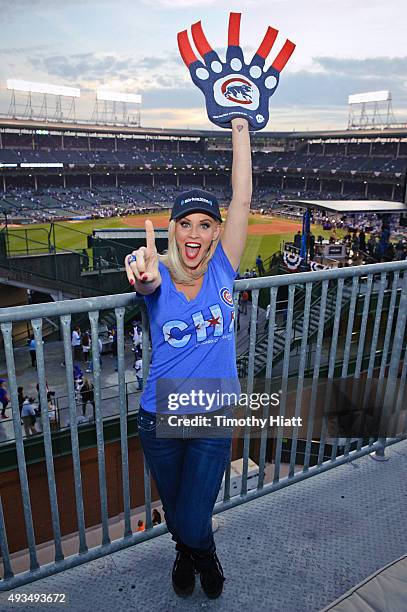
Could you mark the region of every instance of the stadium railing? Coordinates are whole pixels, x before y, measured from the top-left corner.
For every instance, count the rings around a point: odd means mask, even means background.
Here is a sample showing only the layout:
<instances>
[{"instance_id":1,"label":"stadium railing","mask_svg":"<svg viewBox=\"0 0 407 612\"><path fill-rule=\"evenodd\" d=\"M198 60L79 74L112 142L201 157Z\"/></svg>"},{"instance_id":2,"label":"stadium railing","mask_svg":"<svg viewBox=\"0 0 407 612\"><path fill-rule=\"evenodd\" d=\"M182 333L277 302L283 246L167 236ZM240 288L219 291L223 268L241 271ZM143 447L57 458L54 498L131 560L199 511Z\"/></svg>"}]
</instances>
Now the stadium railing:
<instances>
[{"instance_id":1,"label":"stadium railing","mask_svg":"<svg viewBox=\"0 0 407 612\"><path fill-rule=\"evenodd\" d=\"M17 460L30 566L28 570L15 575L9 550L7 533L12 529L10 513L3 513L5 498L0 496L0 543L3 567L3 578L0 582L0 591L8 590L68 569L160 535L166 532L166 524L152 526L151 514L152 500L148 465L144 465L144 495L146 519L146 531L132 533L131 520L124 350L124 330L125 308L134 306L138 299L135 292L52 303L0 309L0 325L4 340L8 382L11 398ZM327 377L333 379L342 305L341 297L346 279L352 279L352 294L347 316L346 337L343 348L341 376L347 378L354 326L359 326L354 379L360 378L362 370L362 354L367 343L371 355L366 371L367 380L371 380L378 366L375 360L379 336L383 337L378 379L384 387L384 406L390 406L398 417L406 409L402 402L407 371L406 329L407 310L407 261L235 281L233 301L237 309L238 295L243 290L251 291L252 299L250 318L247 393L251 393L255 387L254 366L256 346L259 291L268 289L271 307L269 319L266 380L271 380L273 373L273 347L276 324L276 304L279 287L288 291L285 343L280 380L282 394L278 414L284 418L288 384L296 286L305 285L303 329L295 385L296 400L295 407L296 417L301 413L301 393L304 386L312 290L315 283L321 283L320 318L324 319L329 285L336 287L337 296L333 327L329 332L330 346ZM70 435L79 543L77 553L64 558L60 517L64 510L62 497L58 500L55 476L52 437L47 411L42 412L43 443L55 550L54 562L40 566L35 535L25 452L25 444L22 436L17 391L17 375L13 351L12 328L14 322L30 320L35 339L41 404L46 406L46 377L42 339L43 318L59 316L62 329L70 418ZM320 379L321 355L325 328L321 325L318 331L314 354L311 383L312 389L306 438L299 437L298 429L294 426L288 460L284 440L284 427L278 427L273 452L274 472L272 482L264 482L268 430L261 430L259 454L259 475L256 489L248 490L249 451L252 432L250 426L243 429L243 465L241 489L238 495L230 495L231 464L225 469L225 486L222 501L215 506L216 514L368 454L384 460L386 447L399 441L403 433L391 437L357 438L351 450L351 438L330 440L325 420L317 424L314 415L315 391ZM98 461L98 479L101 521L101 542L89 549L85 525L80 456L71 346L71 317L79 313L88 313L93 344L93 379L95 390L95 421ZM97 347L99 312L108 309L115 309L118 343L118 371L120 434L124 525L122 538L110 541L103 419L101 407L101 372ZM143 375L147 376L149 363L149 331L146 311L143 306ZM375 275L380 278L372 333L367 333L370 303ZM362 277L367 280L362 315L356 313L356 299ZM382 307L388 274L392 277L390 305L383 319ZM316 438L319 445L318 459L310 466L311 448ZM303 466L296 471L297 449L302 442ZM283 457L288 469L288 477L281 477ZM325 449L329 446L331 450L327 460Z\"/></svg>"}]
</instances>

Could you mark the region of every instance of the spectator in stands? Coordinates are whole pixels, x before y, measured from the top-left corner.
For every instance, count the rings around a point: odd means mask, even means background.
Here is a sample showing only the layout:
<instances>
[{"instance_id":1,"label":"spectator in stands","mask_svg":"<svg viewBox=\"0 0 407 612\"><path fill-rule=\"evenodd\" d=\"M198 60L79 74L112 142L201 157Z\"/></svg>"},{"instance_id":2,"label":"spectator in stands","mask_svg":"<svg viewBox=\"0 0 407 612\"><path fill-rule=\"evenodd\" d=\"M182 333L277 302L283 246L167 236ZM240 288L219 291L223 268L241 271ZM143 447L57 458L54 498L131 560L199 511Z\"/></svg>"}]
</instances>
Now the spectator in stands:
<instances>
[{"instance_id":1,"label":"spectator in stands","mask_svg":"<svg viewBox=\"0 0 407 612\"><path fill-rule=\"evenodd\" d=\"M140 532L145 530L145 526L143 520L139 519L141 520L138 520L137 532Z\"/></svg>"},{"instance_id":2,"label":"spectator in stands","mask_svg":"<svg viewBox=\"0 0 407 612\"><path fill-rule=\"evenodd\" d=\"M256 264L258 271L258 275L261 276L266 273L265 272L263 261L260 254L259 254L257 258L256 259Z\"/></svg>"},{"instance_id":3,"label":"spectator in stands","mask_svg":"<svg viewBox=\"0 0 407 612\"><path fill-rule=\"evenodd\" d=\"M239 310L241 314L247 314L247 306L249 298L249 293L245 290L239 294Z\"/></svg>"},{"instance_id":4,"label":"spectator in stands","mask_svg":"<svg viewBox=\"0 0 407 612\"><path fill-rule=\"evenodd\" d=\"M118 369L118 360L117 356L118 352L117 343L117 330L114 326L110 332L109 340L110 339L112 343L111 346L111 350L114 362L114 368L116 372Z\"/></svg>"},{"instance_id":5,"label":"spectator in stands","mask_svg":"<svg viewBox=\"0 0 407 612\"><path fill-rule=\"evenodd\" d=\"M309 256L311 260L314 260L315 254L315 237L311 232L309 235Z\"/></svg>"},{"instance_id":6,"label":"spectator in stands","mask_svg":"<svg viewBox=\"0 0 407 612\"><path fill-rule=\"evenodd\" d=\"M269 261L269 267L268 271L269 275L271 274L274 267L275 266L277 265L279 261L279 257L277 254L273 254Z\"/></svg>"},{"instance_id":7,"label":"spectator in stands","mask_svg":"<svg viewBox=\"0 0 407 612\"><path fill-rule=\"evenodd\" d=\"M366 236L364 230L362 229L359 233L359 248L361 251L366 252Z\"/></svg>"},{"instance_id":8,"label":"spectator in stands","mask_svg":"<svg viewBox=\"0 0 407 612\"><path fill-rule=\"evenodd\" d=\"M81 332L80 327L76 326L72 332L71 344L73 352L73 360L76 361L74 360L80 361L81 359Z\"/></svg>"},{"instance_id":9,"label":"spectator in stands","mask_svg":"<svg viewBox=\"0 0 407 612\"><path fill-rule=\"evenodd\" d=\"M135 321L133 323L133 329L129 334L132 338L133 349L142 348L142 329L140 325Z\"/></svg>"},{"instance_id":10,"label":"spectator in stands","mask_svg":"<svg viewBox=\"0 0 407 612\"><path fill-rule=\"evenodd\" d=\"M298 231L297 234L295 234L293 242L294 242L294 246L299 249L301 249L301 239L302 241L301 231Z\"/></svg>"},{"instance_id":11,"label":"spectator in stands","mask_svg":"<svg viewBox=\"0 0 407 612\"><path fill-rule=\"evenodd\" d=\"M84 378L83 383L80 389L81 398L82 402L82 415L85 416L86 412L87 403L90 403L93 407L94 412L95 410L94 387L93 383L92 383L86 378Z\"/></svg>"},{"instance_id":12,"label":"spectator in stands","mask_svg":"<svg viewBox=\"0 0 407 612\"><path fill-rule=\"evenodd\" d=\"M91 347L91 337L89 332L85 331L82 336L81 340L82 346L82 351L83 361L85 365L85 370L86 372L90 371L89 368L89 359Z\"/></svg>"},{"instance_id":13,"label":"spectator in stands","mask_svg":"<svg viewBox=\"0 0 407 612\"><path fill-rule=\"evenodd\" d=\"M25 434L27 438L38 433L35 426L36 420L36 415L35 410L33 406L34 399L30 397L25 399L22 406L21 416L22 418Z\"/></svg>"},{"instance_id":14,"label":"spectator in stands","mask_svg":"<svg viewBox=\"0 0 407 612\"><path fill-rule=\"evenodd\" d=\"M19 386L18 389L18 400L20 415L21 415L22 408L24 401L26 398L25 393L24 395L24 390L22 386Z\"/></svg>"},{"instance_id":15,"label":"spectator in stands","mask_svg":"<svg viewBox=\"0 0 407 612\"><path fill-rule=\"evenodd\" d=\"M331 244L335 244L337 240L336 230L334 227L331 232L330 238L329 239L329 243Z\"/></svg>"},{"instance_id":16,"label":"spectator in stands","mask_svg":"<svg viewBox=\"0 0 407 612\"><path fill-rule=\"evenodd\" d=\"M359 239L356 232L354 232L352 238L351 248L355 253L359 251Z\"/></svg>"},{"instance_id":17,"label":"spectator in stands","mask_svg":"<svg viewBox=\"0 0 407 612\"><path fill-rule=\"evenodd\" d=\"M34 369L36 366L36 345L35 340L33 335L31 335L29 340L28 341L29 351L31 360L31 364Z\"/></svg>"},{"instance_id":18,"label":"spectator in stands","mask_svg":"<svg viewBox=\"0 0 407 612\"><path fill-rule=\"evenodd\" d=\"M152 522L153 526L156 525L161 524L162 520L160 512L156 509L154 509L152 515Z\"/></svg>"},{"instance_id":19,"label":"spectator in stands","mask_svg":"<svg viewBox=\"0 0 407 612\"><path fill-rule=\"evenodd\" d=\"M389 262L394 260L395 258L395 251L393 243L389 242L387 245L387 247L384 254L384 261L385 261Z\"/></svg>"},{"instance_id":20,"label":"spectator in stands","mask_svg":"<svg viewBox=\"0 0 407 612\"><path fill-rule=\"evenodd\" d=\"M383 253L382 252L382 248L380 243L381 242L377 240L375 244L375 248L373 256L376 261L379 262L381 261Z\"/></svg>"},{"instance_id":21,"label":"spectator in stands","mask_svg":"<svg viewBox=\"0 0 407 612\"><path fill-rule=\"evenodd\" d=\"M135 356L134 367L138 384L138 390L141 391L143 390L143 382L142 361L142 354L141 350L138 346L135 350Z\"/></svg>"},{"instance_id":22,"label":"spectator in stands","mask_svg":"<svg viewBox=\"0 0 407 612\"><path fill-rule=\"evenodd\" d=\"M81 388L83 383L83 374L82 370L79 365L75 364L74 363L73 370L73 374L75 387L79 392Z\"/></svg>"},{"instance_id":23,"label":"spectator in stands","mask_svg":"<svg viewBox=\"0 0 407 612\"><path fill-rule=\"evenodd\" d=\"M0 379L0 402L2 406L1 414L1 418L3 419L7 419L6 413L6 409L10 401L10 399L7 390L5 386L6 380L1 378Z\"/></svg>"},{"instance_id":24,"label":"spectator in stands","mask_svg":"<svg viewBox=\"0 0 407 612\"><path fill-rule=\"evenodd\" d=\"M406 247L406 243L405 243L400 239L396 245L395 248L395 259L398 261L404 260L404 251Z\"/></svg>"},{"instance_id":25,"label":"spectator in stands","mask_svg":"<svg viewBox=\"0 0 407 612\"><path fill-rule=\"evenodd\" d=\"M367 246L368 252L370 256L370 257L374 257L375 251L376 251L377 243L376 237L373 235L371 235L368 241Z\"/></svg>"}]
</instances>

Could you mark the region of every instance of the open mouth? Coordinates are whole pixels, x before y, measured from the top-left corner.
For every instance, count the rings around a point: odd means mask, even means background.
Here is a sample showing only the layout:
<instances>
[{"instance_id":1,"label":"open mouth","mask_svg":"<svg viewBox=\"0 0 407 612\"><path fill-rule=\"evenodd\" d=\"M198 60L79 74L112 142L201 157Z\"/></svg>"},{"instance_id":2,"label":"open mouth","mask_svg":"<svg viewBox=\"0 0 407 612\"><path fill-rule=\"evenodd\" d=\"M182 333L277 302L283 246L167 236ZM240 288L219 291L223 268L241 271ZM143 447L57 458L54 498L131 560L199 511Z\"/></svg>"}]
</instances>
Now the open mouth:
<instances>
[{"instance_id":1,"label":"open mouth","mask_svg":"<svg viewBox=\"0 0 407 612\"><path fill-rule=\"evenodd\" d=\"M185 251L187 259L192 260L196 259L200 251L201 245L201 244L194 242L189 242L185 244Z\"/></svg>"}]
</instances>

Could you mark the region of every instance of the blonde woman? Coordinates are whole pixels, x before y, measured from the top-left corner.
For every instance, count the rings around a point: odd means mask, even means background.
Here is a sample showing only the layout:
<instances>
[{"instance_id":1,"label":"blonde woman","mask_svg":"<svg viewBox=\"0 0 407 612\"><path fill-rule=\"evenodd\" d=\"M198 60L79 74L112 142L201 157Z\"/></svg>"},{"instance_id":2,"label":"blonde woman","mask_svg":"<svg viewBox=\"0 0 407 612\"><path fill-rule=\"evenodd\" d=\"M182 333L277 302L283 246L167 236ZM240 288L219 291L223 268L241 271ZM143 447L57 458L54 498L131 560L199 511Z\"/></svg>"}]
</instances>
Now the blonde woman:
<instances>
[{"instance_id":1,"label":"blonde woman","mask_svg":"<svg viewBox=\"0 0 407 612\"><path fill-rule=\"evenodd\" d=\"M208 192L195 189L177 196L172 209L168 232L168 252L162 256L157 254L152 221L146 221L146 245L126 257L125 262L129 283L143 296L149 313L152 343L152 361L145 389L140 399L138 422L140 438L147 462L160 494L168 528L176 545L177 554L172 573L172 581L175 592L184 597L192 593L195 581L195 573L199 573L202 588L209 598L216 598L221 594L225 577L217 555L212 530L211 517L226 465L230 457L231 436L221 438L197 437L161 438L156 435L160 422L158 412L171 412L157 408L156 387L163 379L202 379L214 377L220 380L237 380L234 329L233 285L245 245L252 190L250 141L248 123L244 118L232 119L233 164L232 169L232 198L224 225L216 198ZM188 414L203 410L188 406Z\"/></svg>"}]
</instances>

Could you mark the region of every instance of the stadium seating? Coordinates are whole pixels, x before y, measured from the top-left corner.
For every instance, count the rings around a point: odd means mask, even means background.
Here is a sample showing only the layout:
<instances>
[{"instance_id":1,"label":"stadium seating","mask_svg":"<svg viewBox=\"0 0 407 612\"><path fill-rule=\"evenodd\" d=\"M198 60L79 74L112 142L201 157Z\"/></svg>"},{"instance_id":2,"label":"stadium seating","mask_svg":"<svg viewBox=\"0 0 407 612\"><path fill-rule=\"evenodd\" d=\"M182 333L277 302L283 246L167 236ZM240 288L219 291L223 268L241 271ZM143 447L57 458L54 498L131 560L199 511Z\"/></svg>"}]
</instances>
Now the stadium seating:
<instances>
[{"instance_id":1,"label":"stadium seating","mask_svg":"<svg viewBox=\"0 0 407 612\"><path fill-rule=\"evenodd\" d=\"M178 192L191 187L204 187L215 192L224 204L230 200L230 175L232 159L227 140L192 135L189 140L170 137L160 139L147 135L122 136L66 135L5 131L1 133L0 164L34 164L35 179L31 169L5 172L4 192L0 199L0 209L12 211L13 216L33 220L78 216L113 215L169 207ZM253 147L253 167L255 179L253 206L268 209L277 200L285 197L350 198L365 197L367 180L369 198L401 199L401 176L407 172L407 143L372 140L368 142L343 141L333 142L308 142L301 139L296 144L296 150L287 142L286 151L268 151L265 144ZM63 164L63 168L41 172L35 165L42 164Z\"/></svg>"}]
</instances>

